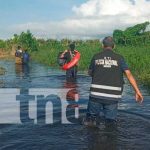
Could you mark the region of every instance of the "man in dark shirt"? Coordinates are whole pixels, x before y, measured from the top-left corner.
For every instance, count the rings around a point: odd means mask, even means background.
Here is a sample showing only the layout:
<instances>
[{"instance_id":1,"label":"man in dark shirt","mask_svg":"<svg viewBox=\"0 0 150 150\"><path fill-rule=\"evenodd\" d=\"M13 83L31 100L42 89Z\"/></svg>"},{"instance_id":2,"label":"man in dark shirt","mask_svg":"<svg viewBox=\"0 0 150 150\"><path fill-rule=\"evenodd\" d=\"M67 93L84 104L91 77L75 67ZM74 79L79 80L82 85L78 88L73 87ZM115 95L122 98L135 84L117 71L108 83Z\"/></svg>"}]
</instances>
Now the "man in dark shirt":
<instances>
[{"instance_id":1,"label":"man in dark shirt","mask_svg":"<svg viewBox=\"0 0 150 150\"><path fill-rule=\"evenodd\" d=\"M103 51L97 54L92 58L91 63L89 67L89 75L92 76L92 82L90 90L90 98L88 104L86 122L85 120L84 124L87 125L91 124L91 121L94 125L96 124L96 120L97 118L101 118L101 116L103 116L106 122L116 122L117 113L118 101L121 100L121 93L122 95L124 81L123 80L123 73L125 74L132 86L135 91L135 95L136 101L141 103L143 101L143 97L138 87L134 78L129 69L127 64L122 56L114 52L113 51L114 46L114 42L112 37L105 37L103 41Z\"/></svg>"},{"instance_id":2,"label":"man in dark shirt","mask_svg":"<svg viewBox=\"0 0 150 150\"><path fill-rule=\"evenodd\" d=\"M64 58L66 61L66 63L70 62L75 55L75 43L71 43L69 46L69 50L65 50L60 57L60 58ZM76 79L77 75L77 65L76 65L72 67L66 71L66 77L68 80L71 79Z\"/></svg>"},{"instance_id":3,"label":"man in dark shirt","mask_svg":"<svg viewBox=\"0 0 150 150\"><path fill-rule=\"evenodd\" d=\"M28 64L29 62L30 57L28 52L27 51L26 49L23 53L23 64Z\"/></svg>"}]
</instances>

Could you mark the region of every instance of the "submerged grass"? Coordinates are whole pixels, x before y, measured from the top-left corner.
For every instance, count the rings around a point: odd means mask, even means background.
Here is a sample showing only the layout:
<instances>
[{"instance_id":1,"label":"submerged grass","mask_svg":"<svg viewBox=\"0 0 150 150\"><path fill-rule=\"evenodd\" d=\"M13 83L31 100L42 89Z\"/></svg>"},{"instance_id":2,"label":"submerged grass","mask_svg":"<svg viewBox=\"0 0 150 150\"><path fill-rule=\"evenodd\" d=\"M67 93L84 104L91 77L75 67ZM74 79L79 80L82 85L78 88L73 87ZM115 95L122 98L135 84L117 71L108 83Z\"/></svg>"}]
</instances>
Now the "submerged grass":
<instances>
[{"instance_id":1,"label":"submerged grass","mask_svg":"<svg viewBox=\"0 0 150 150\"><path fill-rule=\"evenodd\" d=\"M114 51L123 55L132 72L136 77L138 79L144 83L144 84L149 86L150 88L150 47L149 45L147 46L142 45L137 47L123 46L117 46ZM38 51L36 52L31 53L31 55L32 59L37 61L51 66L58 67L57 60L58 53L61 51L63 51L68 48L67 46L62 44L61 41L55 41L55 43L50 43L52 42L41 44ZM79 64L79 70L87 70L91 60L92 56L96 53L102 50L101 45L98 40L91 40L89 41L82 41L78 42L76 48L81 54L81 58Z\"/></svg>"}]
</instances>

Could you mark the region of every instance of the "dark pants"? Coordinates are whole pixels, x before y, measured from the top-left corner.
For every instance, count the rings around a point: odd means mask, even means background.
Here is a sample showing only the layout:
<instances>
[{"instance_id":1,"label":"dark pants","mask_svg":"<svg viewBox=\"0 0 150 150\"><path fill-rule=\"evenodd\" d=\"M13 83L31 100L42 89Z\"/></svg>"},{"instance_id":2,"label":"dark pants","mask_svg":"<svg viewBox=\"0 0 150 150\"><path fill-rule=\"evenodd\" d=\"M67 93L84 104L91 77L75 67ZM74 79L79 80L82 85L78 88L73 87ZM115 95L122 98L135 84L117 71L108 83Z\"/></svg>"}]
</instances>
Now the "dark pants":
<instances>
[{"instance_id":1,"label":"dark pants","mask_svg":"<svg viewBox=\"0 0 150 150\"><path fill-rule=\"evenodd\" d=\"M106 103L105 100L100 100L99 102L97 98L95 102L93 99L93 98L89 100L88 104L87 113L87 117L94 118L98 117L99 118L104 118L105 120L116 121L117 114L118 102L117 102L111 103L113 102L108 103L108 100Z\"/></svg>"},{"instance_id":2,"label":"dark pants","mask_svg":"<svg viewBox=\"0 0 150 150\"><path fill-rule=\"evenodd\" d=\"M76 79L77 77L77 66L76 66L74 67L73 67L67 70L66 73L66 78L69 79Z\"/></svg>"}]
</instances>

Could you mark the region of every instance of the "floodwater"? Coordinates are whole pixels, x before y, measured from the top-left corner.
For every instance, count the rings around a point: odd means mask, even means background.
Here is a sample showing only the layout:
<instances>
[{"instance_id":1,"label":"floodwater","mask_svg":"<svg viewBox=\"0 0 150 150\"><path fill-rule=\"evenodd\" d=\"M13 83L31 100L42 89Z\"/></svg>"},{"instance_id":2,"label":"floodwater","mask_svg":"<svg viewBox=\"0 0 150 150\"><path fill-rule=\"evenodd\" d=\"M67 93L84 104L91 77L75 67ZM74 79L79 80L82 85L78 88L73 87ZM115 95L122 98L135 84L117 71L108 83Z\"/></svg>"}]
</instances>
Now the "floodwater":
<instances>
[{"instance_id":1,"label":"floodwater","mask_svg":"<svg viewBox=\"0 0 150 150\"><path fill-rule=\"evenodd\" d=\"M98 128L86 127L82 125L81 120L85 116L88 99L89 90L91 79L89 76L79 73L77 81L73 83L69 82L66 82L65 76L65 72L50 67L35 63L32 63L26 66L15 65L14 61L8 61L0 60L0 66L6 68L6 73L0 76L0 87L1 91L0 96L1 107L6 102L6 111L0 109L0 150L34 150L32 149L41 150L97 150L150 150L150 96L149 92L150 90L140 85L140 88L144 96L144 103L141 105L137 104L134 99L134 94L132 88L127 82L124 87L123 100L119 103L118 122L116 127L105 127L103 123ZM47 91L51 93L49 97L55 106L53 109L53 119L46 122L44 109L46 104L41 101L43 92ZM11 91L16 89L19 90L19 94L23 100L20 104L20 122L16 123L12 118L16 111L16 105L13 103L17 101L11 101L10 97L13 95ZM61 93L64 92L68 103L67 114L68 123L62 123L61 112L62 114L61 104L59 99L61 96L57 93ZM28 116L28 103L26 103L26 95L32 95L31 106L31 116ZM76 110L79 111L79 119L75 118ZM6 96L1 93L8 89ZM3 114L7 115L3 119ZM8 121L12 119L12 124ZM78 98L78 102L74 100ZM48 105L47 109L52 105ZM35 101L39 99L39 102ZM73 124L69 124L70 121Z\"/></svg>"}]
</instances>

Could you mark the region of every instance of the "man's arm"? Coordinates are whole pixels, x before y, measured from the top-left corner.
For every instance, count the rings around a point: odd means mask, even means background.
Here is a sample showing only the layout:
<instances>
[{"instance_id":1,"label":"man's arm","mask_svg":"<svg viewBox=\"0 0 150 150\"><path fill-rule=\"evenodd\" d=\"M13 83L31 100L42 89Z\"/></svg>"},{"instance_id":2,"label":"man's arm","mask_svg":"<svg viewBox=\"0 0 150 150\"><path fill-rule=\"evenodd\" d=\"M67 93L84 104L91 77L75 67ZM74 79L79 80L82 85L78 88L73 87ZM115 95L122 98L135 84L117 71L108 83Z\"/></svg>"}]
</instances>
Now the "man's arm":
<instances>
[{"instance_id":1,"label":"man's arm","mask_svg":"<svg viewBox=\"0 0 150 150\"><path fill-rule=\"evenodd\" d=\"M67 50L66 50L61 54L60 58L64 58L65 54L69 51Z\"/></svg>"},{"instance_id":2,"label":"man's arm","mask_svg":"<svg viewBox=\"0 0 150 150\"><path fill-rule=\"evenodd\" d=\"M124 71L126 76L131 84L135 91L135 97L136 101L142 103L143 101L143 97L140 91L134 78L131 72L129 71L131 70L126 70Z\"/></svg>"}]
</instances>

